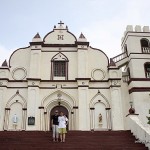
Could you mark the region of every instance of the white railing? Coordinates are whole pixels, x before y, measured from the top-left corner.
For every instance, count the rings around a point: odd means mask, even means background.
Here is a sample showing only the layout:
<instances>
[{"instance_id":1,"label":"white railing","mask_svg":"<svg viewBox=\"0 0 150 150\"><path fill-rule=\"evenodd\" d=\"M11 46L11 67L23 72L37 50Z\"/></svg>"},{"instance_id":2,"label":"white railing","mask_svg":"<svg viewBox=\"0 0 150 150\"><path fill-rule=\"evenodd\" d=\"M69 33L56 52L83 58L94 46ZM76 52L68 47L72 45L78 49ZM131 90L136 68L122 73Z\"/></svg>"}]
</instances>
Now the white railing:
<instances>
[{"instance_id":1,"label":"white railing","mask_svg":"<svg viewBox=\"0 0 150 150\"><path fill-rule=\"evenodd\" d=\"M150 78L150 72L146 72L146 77L149 78Z\"/></svg>"},{"instance_id":2,"label":"white railing","mask_svg":"<svg viewBox=\"0 0 150 150\"><path fill-rule=\"evenodd\" d=\"M128 82L130 78L129 75L124 75L126 76L122 76L123 83L124 82Z\"/></svg>"},{"instance_id":3,"label":"white railing","mask_svg":"<svg viewBox=\"0 0 150 150\"><path fill-rule=\"evenodd\" d=\"M112 58L113 62L115 62L115 63L127 57L127 53L125 52L123 53L122 53Z\"/></svg>"},{"instance_id":4,"label":"white railing","mask_svg":"<svg viewBox=\"0 0 150 150\"><path fill-rule=\"evenodd\" d=\"M129 115L128 118L128 124L129 128L133 134L136 138L135 144L136 143L142 143L146 145L149 149L150 150L150 124L148 127L144 126L140 120L137 115Z\"/></svg>"},{"instance_id":5,"label":"white railing","mask_svg":"<svg viewBox=\"0 0 150 150\"><path fill-rule=\"evenodd\" d=\"M145 53L150 53L150 47L142 47L142 52Z\"/></svg>"}]
</instances>

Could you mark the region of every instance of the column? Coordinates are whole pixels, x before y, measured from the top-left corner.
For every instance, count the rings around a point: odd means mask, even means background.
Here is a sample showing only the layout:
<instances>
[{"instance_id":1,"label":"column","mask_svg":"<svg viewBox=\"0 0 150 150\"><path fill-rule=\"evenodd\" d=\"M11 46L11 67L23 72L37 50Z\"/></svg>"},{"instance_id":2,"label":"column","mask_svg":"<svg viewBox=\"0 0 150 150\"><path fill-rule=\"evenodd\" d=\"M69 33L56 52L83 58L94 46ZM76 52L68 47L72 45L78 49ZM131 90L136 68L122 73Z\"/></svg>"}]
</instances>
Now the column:
<instances>
[{"instance_id":1,"label":"column","mask_svg":"<svg viewBox=\"0 0 150 150\"><path fill-rule=\"evenodd\" d=\"M28 89L28 97L27 110L28 108L27 115L27 120L29 116L30 117L35 117L35 124L33 125L28 125L28 119L27 121L27 125L26 129L29 130L40 130L40 110L38 109L40 105L40 101L39 88L37 81L27 81L29 82L28 85L29 86Z\"/></svg>"},{"instance_id":2,"label":"column","mask_svg":"<svg viewBox=\"0 0 150 150\"><path fill-rule=\"evenodd\" d=\"M88 51L86 50L79 50L78 53L78 78L87 78L88 76L88 53L87 55Z\"/></svg>"},{"instance_id":3,"label":"column","mask_svg":"<svg viewBox=\"0 0 150 150\"><path fill-rule=\"evenodd\" d=\"M1 88L0 91L0 123L1 121L0 126L0 131L4 130L3 129L4 123L4 103L3 105L4 101L3 102L4 98L4 89Z\"/></svg>"},{"instance_id":4,"label":"column","mask_svg":"<svg viewBox=\"0 0 150 150\"><path fill-rule=\"evenodd\" d=\"M107 129L110 130L112 129L111 124L111 116L110 109L112 108L106 108L106 112L107 122Z\"/></svg>"},{"instance_id":5,"label":"column","mask_svg":"<svg viewBox=\"0 0 150 150\"><path fill-rule=\"evenodd\" d=\"M45 116L44 113L44 107L39 107L40 111L40 130L43 131L44 131L45 121L46 121L44 117Z\"/></svg>"},{"instance_id":6,"label":"column","mask_svg":"<svg viewBox=\"0 0 150 150\"><path fill-rule=\"evenodd\" d=\"M111 90L111 95L112 111L112 129L115 130L124 130L123 117L122 103L121 98L121 94L120 87L112 87Z\"/></svg>"},{"instance_id":7,"label":"column","mask_svg":"<svg viewBox=\"0 0 150 150\"><path fill-rule=\"evenodd\" d=\"M5 120L4 116L5 118L5 106L6 108L5 104L6 106L6 101L7 99L6 98L8 94L7 91L7 86L8 82L5 80L1 80L0 83L0 131L2 131L3 130L5 125L4 126Z\"/></svg>"},{"instance_id":8,"label":"column","mask_svg":"<svg viewBox=\"0 0 150 150\"><path fill-rule=\"evenodd\" d=\"M80 83L79 81L78 90L79 108L79 130L90 130L90 119L89 104L89 100L88 102L89 98L88 86L88 82L86 81L82 81ZM82 82L82 86L81 84Z\"/></svg>"},{"instance_id":9,"label":"column","mask_svg":"<svg viewBox=\"0 0 150 150\"><path fill-rule=\"evenodd\" d=\"M36 50L32 50L31 48L31 52L30 65L29 78L40 78L40 74L41 62L41 49Z\"/></svg>"}]
</instances>

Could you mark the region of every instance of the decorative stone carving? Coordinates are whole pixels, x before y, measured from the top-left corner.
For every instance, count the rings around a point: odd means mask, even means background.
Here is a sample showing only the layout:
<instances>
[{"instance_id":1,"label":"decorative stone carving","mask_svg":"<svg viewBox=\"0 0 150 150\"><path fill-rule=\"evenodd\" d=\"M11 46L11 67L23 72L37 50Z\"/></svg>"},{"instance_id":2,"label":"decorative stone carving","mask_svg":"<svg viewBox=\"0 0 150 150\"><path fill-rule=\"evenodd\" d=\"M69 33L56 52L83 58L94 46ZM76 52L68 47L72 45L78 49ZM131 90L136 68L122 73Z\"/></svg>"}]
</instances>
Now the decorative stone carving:
<instances>
[{"instance_id":1,"label":"decorative stone carving","mask_svg":"<svg viewBox=\"0 0 150 150\"><path fill-rule=\"evenodd\" d=\"M111 82L112 86L121 85L121 84L120 80L112 80Z\"/></svg>"},{"instance_id":2,"label":"decorative stone carving","mask_svg":"<svg viewBox=\"0 0 150 150\"><path fill-rule=\"evenodd\" d=\"M91 74L91 77L95 80L103 80L105 78L106 74L104 70L100 69L94 69Z\"/></svg>"},{"instance_id":3,"label":"decorative stone carving","mask_svg":"<svg viewBox=\"0 0 150 150\"><path fill-rule=\"evenodd\" d=\"M12 72L12 76L14 80L22 80L27 76L27 72L25 68L24 68L18 67L20 68L15 68Z\"/></svg>"}]
</instances>

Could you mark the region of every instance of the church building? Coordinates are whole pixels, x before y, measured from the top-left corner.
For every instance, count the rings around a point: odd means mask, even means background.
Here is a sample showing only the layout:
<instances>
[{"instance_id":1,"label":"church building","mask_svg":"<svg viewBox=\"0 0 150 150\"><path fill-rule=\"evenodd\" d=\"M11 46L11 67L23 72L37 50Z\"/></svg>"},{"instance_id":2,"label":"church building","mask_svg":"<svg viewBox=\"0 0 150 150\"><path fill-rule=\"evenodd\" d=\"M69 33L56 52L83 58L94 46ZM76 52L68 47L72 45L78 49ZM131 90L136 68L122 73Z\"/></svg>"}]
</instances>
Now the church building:
<instances>
[{"instance_id":1,"label":"church building","mask_svg":"<svg viewBox=\"0 0 150 150\"><path fill-rule=\"evenodd\" d=\"M129 25L124 33L121 44L121 50L119 55L109 59L105 52L99 49L92 47L82 32L78 39L61 21L57 26L54 26L53 30L45 35L46 36L42 39L39 33L37 33L27 47L20 48L14 51L11 55L8 62L5 60L0 68L0 131L20 130L31 131L35 130L42 131L49 131L51 128L51 116L54 114L55 110L62 111L69 118L68 130L79 130L83 131L98 130L129 130L127 115L133 115L138 116L139 120L146 126L148 121L146 116L149 116L150 104L150 31L148 26L141 27L137 25L133 30L133 27Z\"/></svg>"}]
</instances>

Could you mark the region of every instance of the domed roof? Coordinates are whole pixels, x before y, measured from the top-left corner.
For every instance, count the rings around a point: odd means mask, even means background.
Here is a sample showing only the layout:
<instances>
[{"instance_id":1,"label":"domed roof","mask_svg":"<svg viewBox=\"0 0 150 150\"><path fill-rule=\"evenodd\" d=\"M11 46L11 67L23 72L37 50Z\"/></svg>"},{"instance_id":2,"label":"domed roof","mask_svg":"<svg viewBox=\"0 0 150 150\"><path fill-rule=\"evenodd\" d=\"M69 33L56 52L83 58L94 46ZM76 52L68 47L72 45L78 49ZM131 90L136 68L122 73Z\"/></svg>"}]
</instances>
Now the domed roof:
<instances>
[{"instance_id":1,"label":"domed roof","mask_svg":"<svg viewBox=\"0 0 150 150\"><path fill-rule=\"evenodd\" d=\"M66 27L68 26L64 27L64 22L63 24L61 20L60 23L57 24L59 24L57 28L55 25L53 31L48 33L44 38L43 40L44 44L75 44L75 43L77 40L75 36L70 32L68 31L68 27Z\"/></svg>"}]
</instances>

